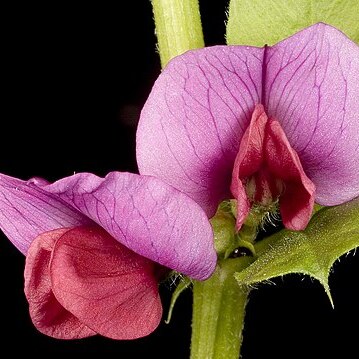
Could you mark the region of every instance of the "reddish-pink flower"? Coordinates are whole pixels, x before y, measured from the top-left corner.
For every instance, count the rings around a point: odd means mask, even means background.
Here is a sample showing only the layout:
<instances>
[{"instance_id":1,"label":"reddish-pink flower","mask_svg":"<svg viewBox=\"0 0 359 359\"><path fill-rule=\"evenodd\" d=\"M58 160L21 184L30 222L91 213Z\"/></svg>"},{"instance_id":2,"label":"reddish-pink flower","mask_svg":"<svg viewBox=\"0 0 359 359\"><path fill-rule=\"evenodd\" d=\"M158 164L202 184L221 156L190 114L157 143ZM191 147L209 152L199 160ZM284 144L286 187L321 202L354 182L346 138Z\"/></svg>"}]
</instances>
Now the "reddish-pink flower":
<instances>
[{"instance_id":1,"label":"reddish-pink flower","mask_svg":"<svg viewBox=\"0 0 359 359\"><path fill-rule=\"evenodd\" d=\"M26 255L25 278L25 292L29 305L30 316L35 326L44 334L61 339L73 339L98 334L115 339L133 339L147 335L157 327L161 319L162 309L158 287L162 275L172 269L199 280L209 278L216 264L216 254L214 250L212 229L205 214L198 204L184 194L155 178L127 173L112 172L103 179L88 173L81 173L59 180L51 185L41 178L24 181L0 174L0 227L16 247Z\"/></svg>"}]
</instances>

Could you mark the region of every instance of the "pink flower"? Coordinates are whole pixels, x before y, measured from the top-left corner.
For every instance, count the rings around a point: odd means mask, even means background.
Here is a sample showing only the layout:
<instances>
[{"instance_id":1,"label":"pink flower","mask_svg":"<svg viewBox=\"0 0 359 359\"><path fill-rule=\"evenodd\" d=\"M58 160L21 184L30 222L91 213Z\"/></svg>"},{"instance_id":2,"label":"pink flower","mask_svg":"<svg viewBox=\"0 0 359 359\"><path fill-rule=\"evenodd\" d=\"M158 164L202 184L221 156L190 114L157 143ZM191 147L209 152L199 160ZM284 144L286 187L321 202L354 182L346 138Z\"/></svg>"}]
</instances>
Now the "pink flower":
<instances>
[{"instance_id":1,"label":"pink flower","mask_svg":"<svg viewBox=\"0 0 359 359\"><path fill-rule=\"evenodd\" d=\"M112 172L103 179L88 173L80 173L60 180L52 184L42 179L24 181L0 174L0 227L16 247L26 256L25 275L25 292L29 305L31 319L40 332L56 338L73 339L98 334L115 339L132 339L148 335L158 326L162 315L162 307L158 290L159 281L168 268L173 269L198 280L204 280L211 275L216 264L216 254L214 250L212 229L203 210L190 198L156 178L126 173Z\"/></svg>"},{"instance_id":2,"label":"pink flower","mask_svg":"<svg viewBox=\"0 0 359 359\"><path fill-rule=\"evenodd\" d=\"M337 205L357 197L359 193L359 47L339 31L322 23L307 28L271 47L217 46L190 51L172 60L158 78L142 111L137 134L137 157L140 173L158 177L193 198L206 212L209 217L213 216L221 200L237 199L237 229L241 226L252 206L269 207L278 201L283 222L288 229L303 230L311 217L314 201L325 206Z\"/></svg>"}]
</instances>

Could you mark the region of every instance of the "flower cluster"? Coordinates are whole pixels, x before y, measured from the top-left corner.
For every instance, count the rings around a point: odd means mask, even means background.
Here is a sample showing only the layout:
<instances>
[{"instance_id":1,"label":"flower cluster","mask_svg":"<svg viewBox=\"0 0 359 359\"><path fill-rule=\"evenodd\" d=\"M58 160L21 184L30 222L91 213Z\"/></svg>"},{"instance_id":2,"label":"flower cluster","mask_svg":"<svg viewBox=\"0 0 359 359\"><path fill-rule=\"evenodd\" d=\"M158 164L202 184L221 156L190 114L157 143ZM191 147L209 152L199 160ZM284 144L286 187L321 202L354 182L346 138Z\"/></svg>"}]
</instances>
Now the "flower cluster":
<instances>
[{"instance_id":1,"label":"flower cluster","mask_svg":"<svg viewBox=\"0 0 359 359\"><path fill-rule=\"evenodd\" d=\"M172 60L159 76L142 111L137 133L137 157L140 174L111 172L103 179L89 173L79 173L52 183L38 177L25 181L0 174L0 227L13 244L26 256L25 273L25 291L32 320L39 331L52 337L66 339L80 338L97 334L116 339L132 339L148 335L158 326L162 316L162 307L158 289L159 282L173 270L194 279L203 280L209 278L215 269L217 258L213 241L213 232L209 221L223 200L233 199L237 202L236 229L240 230L253 206L269 211L279 209L284 226L294 230L304 229L311 218L314 202L327 206L343 203L359 196L359 48L342 33L331 26L320 23L303 30L271 47L217 46L190 51Z\"/></svg>"}]
</instances>

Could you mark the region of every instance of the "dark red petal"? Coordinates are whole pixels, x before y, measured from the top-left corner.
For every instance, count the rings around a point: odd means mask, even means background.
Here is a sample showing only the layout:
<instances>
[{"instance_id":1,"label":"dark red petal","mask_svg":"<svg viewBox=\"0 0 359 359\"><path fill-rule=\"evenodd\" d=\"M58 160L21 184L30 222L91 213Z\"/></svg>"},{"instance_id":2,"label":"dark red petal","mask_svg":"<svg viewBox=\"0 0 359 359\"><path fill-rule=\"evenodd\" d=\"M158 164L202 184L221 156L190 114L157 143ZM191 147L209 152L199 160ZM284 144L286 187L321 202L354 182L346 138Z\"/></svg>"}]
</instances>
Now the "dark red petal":
<instances>
[{"instance_id":1,"label":"dark red petal","mask_svg":"<svg viewBox=\"0 0 359 359\"><path fill-rule=\"evenodd\" d=\"M26 259L24 276L25 278L25 294L29 304L29 310L32 321L36 328L42 333L55 338L62 339L76 339L90 336L96 333L90 329L64 308L57 300L52 292L49 265L52 250L57 239L69 230L67 229L59 229L52 231L43 233L34 240L29 247Z\"/></svg>"},{"instance_id":2,"label":"dark red petal","mask_svg":"<svg viewBox=\"0 0 359 359\"><path fill-rule=\"evenodd\" d=\"M241 182L238 182L237 193L237 203L236 224L236 229L239 230L242 226L246 219L249 213L251 208L251 204L249 200L248 199L246 191Z\"/></svg>"},{"instance_id":3,"label":"dark red petal","mask_svg":"<svg viewBox=\"0 0 359 359\"><path fill-rule=\"evenodd\" d=\"M315 186L311 180L306 176L298 156L294 149L290 145L280 123L274 120L267 121L264 153L265 153L267 165L273 176L283 181L285 186L284 191L279 199L280 210L284 226L289 229L296 230L302 230L307 226L312 214L314 204Z\"/></svg>"},{"instance_id":4,"label":"dark red petal","mask_svg":"<svg viewBox=\"0 0 359 359\"><path fill-rule=\"evenodd\" d=\"M268 119L262 104L255 105L250 124L243 136L240 145L238 153L235 160L232 176L231 191L233 195L237 200L237 215L236 226L238 230L241 227L250 210L250 201L248 200L246 190L241 179L248 178L261 168L263 161L263 146L265 126Z\"/></svg>"},{"instance_id":5,"label":"dark red petal","mask_svg":"<svg viewBox=\"0 0 359 359\"><path fill-rule=\"evenodd\" d=\"M92 227L85 226L75 228L67 232L56 242L50 266L52 284L54 293L57 299L64 307L92 329L101 335L115 339L133 339L149 335L158 325L162 315L162 307L158 290L158 283L154 273L154 262L136 254L115 240L100 227Z\"/></svg>"}]
</instances>

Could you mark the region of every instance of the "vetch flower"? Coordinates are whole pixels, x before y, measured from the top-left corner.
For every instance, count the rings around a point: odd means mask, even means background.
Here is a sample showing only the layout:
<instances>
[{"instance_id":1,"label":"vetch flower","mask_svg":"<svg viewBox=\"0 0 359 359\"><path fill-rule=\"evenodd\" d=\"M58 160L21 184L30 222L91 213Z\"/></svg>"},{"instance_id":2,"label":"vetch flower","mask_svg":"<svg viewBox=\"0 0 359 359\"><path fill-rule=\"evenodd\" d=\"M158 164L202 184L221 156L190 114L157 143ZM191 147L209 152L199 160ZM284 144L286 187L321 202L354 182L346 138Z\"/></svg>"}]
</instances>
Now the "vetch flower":
<instances>
[{"instance_id":1,"label":"vetch flower","mask_svg":"<svg viewBox=\"0 0 359 359\"><path fill-rule=\"evenodd\" d=\"M216 263L212 230L206 215L199 205L187 196L156 178L128 173L111 172L104 179L89 173L79 173L52 183L36 178L26 181L0 174L0 227L15 246L26 256L25 273L25 293L28 301L31 319L40 332L56 338L67 339L80 338L98 334L115 339L132 339L148 335L158 326L163 312L158 290L158 285L162 274L170 268L198 280L207 279L212 273Z\"/></svg>"},{"instance_id":2,"label":"vetch flower","mask_svg":"<svg viewBox=\"0 0 359 359\"><path fill-rule=\"evenodd\" d=\"M221 200L235 198L237 202L237 228L239 229L253 205L270 209L278 203L283 222L287 228L297 230L305 228L311 216L314 202L327 206L340 204L359 196L359 47L341 32L326 24L318 23L303 30L271 47L217 46L190 51L173 59L159 76L142 111L137 133L137 159L140 173L158 177L187 194L200 204L209 217L213 216Z\"/></svg>"}]
</instances>

